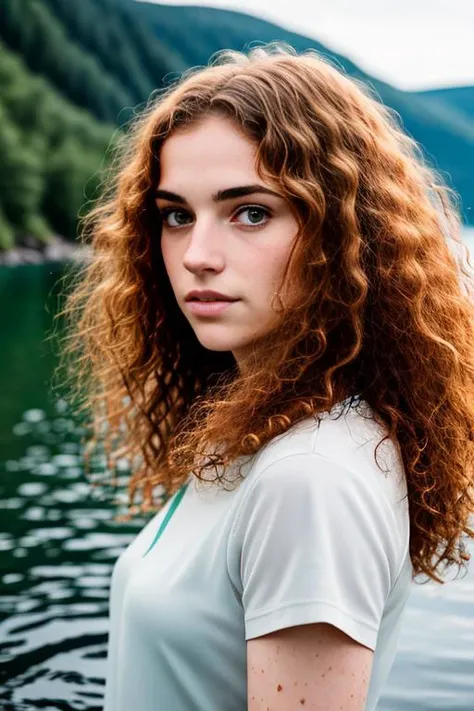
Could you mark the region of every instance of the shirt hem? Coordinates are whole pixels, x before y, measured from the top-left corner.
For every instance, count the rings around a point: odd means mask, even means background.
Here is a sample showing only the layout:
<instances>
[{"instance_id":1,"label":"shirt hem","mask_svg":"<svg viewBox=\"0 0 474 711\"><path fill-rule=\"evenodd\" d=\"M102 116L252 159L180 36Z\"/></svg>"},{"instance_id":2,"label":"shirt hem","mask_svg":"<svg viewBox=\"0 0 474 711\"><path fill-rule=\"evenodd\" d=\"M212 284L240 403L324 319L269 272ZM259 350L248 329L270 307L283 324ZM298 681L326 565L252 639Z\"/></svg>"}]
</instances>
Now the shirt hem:
<instances>
[{"instance_id":1,"label":"shirt hem","mask_svg":"<svg viewBox=\"0 0 474 711\"><path fill-rule=\"evenodd\" d=\"M376 646L378 631L367 623L355 618L331 604L320 601L282 607L250 617L245 617L245 637L246 641L278 630L294 626L313 623L328 623L339 629L356 641L374 651Z\"/></svg>"}]
</instances>

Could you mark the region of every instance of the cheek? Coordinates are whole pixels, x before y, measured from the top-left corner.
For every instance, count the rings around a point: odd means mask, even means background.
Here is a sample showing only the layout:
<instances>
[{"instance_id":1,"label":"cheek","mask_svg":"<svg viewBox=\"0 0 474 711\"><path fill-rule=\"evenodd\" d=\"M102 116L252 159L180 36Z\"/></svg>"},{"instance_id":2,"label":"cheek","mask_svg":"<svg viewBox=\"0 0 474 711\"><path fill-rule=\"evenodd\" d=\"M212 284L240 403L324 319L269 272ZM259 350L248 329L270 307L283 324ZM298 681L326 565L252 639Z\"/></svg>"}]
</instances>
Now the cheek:
<instances>
[{"instance_id":1,"label":"cheek","mask_svg":"<svg viewBox=\"0 0 474 711\"><path fill-rule=\"evenodd\" d=\"M263 270L261 284L264 285L267 293L267 301L269 306L277 291L278 291L287 306L295 300L298 288L287 275L286 281L283 285L283 278L287 269L294 241L290 243L286 242L277 250L273 249L271 253L267 255L267 258L262 266ZM275 300L273 309L279 301ZM258 277L260 281L260 275Z\"/></svg>"},{"instance_id":2,"label":"cheek","mask_svg":"<svg viewBox=\"0 0 474 711\"><path fill-rule=\"evenodd\" d=\"M171 250L164 248L166 249L162 249L162 256L164 267L165 272L172 290L176 295L177 291L179 282L178 273L177 262L176 258Z\"/></svg>"},{"instance_id":3,"label":"cheek","mask_svg":"<svg viewBox=\"0 0 474 711\"><path fill-rule=\"evenodd\" d=\"M280 287L280 283L287 263L287 251L283 250L276 253L274 248L270 250L264 250L258 254L254 254L252 260L246 260L242 267L248 276L249 289L248 289L251 300L261 313L262 318L266 314L274 311L277 300L272 304L275 294Z\"/></svg>"},{"instance_id":4,"label":"cheek","mask_svg":"<svg viewBox=\"0 0 474 711\"><path fill-rule=\"evenodd\" d=\"M280 282L283 277L290 256L291 248L290 244L286 243L281 245L273 247L265 252L258 261L258 272L256 268L258 278L261 283L266 285L267 289L271 289L273 295L276 289L280 287Z\"/></svg>"},{"instance_id":5,"label":"cheek","mask_svg":"<svg viewBox=\"0 0 474 711\"><path fill-rule=\"evenodd\" d=\"M175 265L177 260L177 256L171 245L167 239L161 238L161 251L162 257L166 271L170 276L173 272L173 269Z\"/></svg>"}]
</instances>

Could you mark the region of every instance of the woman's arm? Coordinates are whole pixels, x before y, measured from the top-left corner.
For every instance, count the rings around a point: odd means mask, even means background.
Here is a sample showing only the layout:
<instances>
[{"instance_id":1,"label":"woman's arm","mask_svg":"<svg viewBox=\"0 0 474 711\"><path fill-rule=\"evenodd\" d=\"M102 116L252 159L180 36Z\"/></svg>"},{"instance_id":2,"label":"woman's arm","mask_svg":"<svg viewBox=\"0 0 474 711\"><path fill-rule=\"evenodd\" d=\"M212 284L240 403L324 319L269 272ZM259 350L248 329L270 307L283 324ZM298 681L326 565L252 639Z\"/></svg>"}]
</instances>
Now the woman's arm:
<instances>
[{"instance_id":1,"label":"woman's arm","mask_svg":"<svg viewBox=\"0 0 474 711\"><path fill-rule=\"evenodd\" d=\"M313 623L282 629L247 641L248 711L342 711L364 711L373 659L373 651L357 642L334 626L326 623Z\"/></svg>"}]
</instances>

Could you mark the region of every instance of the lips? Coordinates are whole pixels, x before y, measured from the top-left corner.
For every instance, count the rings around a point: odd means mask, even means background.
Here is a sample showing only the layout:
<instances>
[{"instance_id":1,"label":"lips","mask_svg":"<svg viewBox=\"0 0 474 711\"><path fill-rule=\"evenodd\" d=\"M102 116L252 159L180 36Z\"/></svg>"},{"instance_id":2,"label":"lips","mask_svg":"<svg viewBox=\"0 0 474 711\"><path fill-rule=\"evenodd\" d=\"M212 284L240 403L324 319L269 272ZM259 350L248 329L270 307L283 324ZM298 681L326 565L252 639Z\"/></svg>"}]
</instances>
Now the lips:
<instances>
[{"instance_id":1,"label":"lips","mask_svg":"<svg viewBox=\"0 0 474 711\"><path fill-rule=\"evenodd\" d=\"M231 308L229 307L238 300L231 301L227 300L216 300L208 302L196 300L191 300L187 302L187 308L189 311L197 316L206 317L213 317L225 312Z\"/></svg>"},{"instance_id":2,"label":"lips","mask_svg":"<svg viewBox=\"0 0 474 711\"><path fill-rule=\"evenodd\" d=\"M199 298L193 297L187 300L193 302L211 303L224 301L229 302L235 301L227 298L223 298L219 297L209 299L209 298L203 299L205 298Z\"/></svg>"},{"instance_id":3,"label":"lips","mask_svg":"<svg viewBox=\"0 0 474 711\"><path fill-rule=\"evenodd\" d=\"M231 302L239 300L235 299L227 295L211 290L193 290L187 294L185 299L188 303L190 301L213 302L217 302L226 301Z\"/></svg>"}]
</instances>

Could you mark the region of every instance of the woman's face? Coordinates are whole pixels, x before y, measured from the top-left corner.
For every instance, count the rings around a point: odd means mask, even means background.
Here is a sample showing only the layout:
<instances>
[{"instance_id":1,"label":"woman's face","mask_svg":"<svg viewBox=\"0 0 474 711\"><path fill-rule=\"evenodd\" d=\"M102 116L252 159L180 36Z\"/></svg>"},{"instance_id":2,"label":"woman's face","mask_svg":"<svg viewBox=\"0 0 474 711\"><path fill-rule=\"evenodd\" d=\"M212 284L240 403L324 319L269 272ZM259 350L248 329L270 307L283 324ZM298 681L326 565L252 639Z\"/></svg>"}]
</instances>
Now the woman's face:
<instances>
[{"instance_id":1,"label":"woman's face","mask_svg":"<svg viewBox=\"0 0 474 711\"><path fill-rule=\"evenodd\" d=\"M178 130L165 141L161 149L160 178L157 193L157 205L163 220L161 245L164 262L177 303L203 346L211 351L231 351L239 365L243 363L250 345L271 330L278 321L278 313L270 307L298 230L297 221L284 198L262 182L255 171L255 145L238 130L231 120L210 115L193 126ZM222 304L206 304L186 300L190 290L214 290L235 301Z\"/></svg>"}]
</instances>

